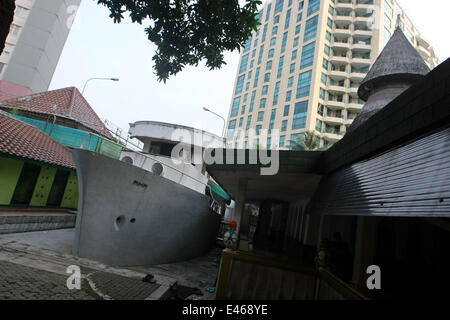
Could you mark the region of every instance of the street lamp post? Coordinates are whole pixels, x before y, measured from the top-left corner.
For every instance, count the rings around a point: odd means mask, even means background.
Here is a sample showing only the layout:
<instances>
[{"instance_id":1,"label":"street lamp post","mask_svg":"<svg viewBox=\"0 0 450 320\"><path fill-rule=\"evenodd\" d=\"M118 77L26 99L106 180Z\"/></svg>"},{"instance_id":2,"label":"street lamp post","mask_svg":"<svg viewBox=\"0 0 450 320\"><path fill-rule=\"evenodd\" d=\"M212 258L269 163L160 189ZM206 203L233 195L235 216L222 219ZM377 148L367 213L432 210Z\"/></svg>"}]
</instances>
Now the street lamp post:
<instances>
[{"instance_id":1,"label":"street lamp post","mask_svg":"<svg viewBox=\"0 0 450 320\"><path fill-rule=\"evenodd\" d=\"M222 116L212 111L205 107L203 107L203 110L207 112L209 112L219 117L223 120L224 124L222 133L222 137L224 137L225 133L226 121Z\"/></svg>"},{"instance_id":2,"label":"street lamp post","mask_svg":"<svg viewBox=\"0 0 450 320\"><path fill-rule=\"evenodd\" d=\"M93 80L102 80L113 81L117 82L120 80L117 78L92 78L88 79L85 83L85 84L83 88L82 95L84 94L86 87L89 82Z\"/></svg>"}]
</instances>

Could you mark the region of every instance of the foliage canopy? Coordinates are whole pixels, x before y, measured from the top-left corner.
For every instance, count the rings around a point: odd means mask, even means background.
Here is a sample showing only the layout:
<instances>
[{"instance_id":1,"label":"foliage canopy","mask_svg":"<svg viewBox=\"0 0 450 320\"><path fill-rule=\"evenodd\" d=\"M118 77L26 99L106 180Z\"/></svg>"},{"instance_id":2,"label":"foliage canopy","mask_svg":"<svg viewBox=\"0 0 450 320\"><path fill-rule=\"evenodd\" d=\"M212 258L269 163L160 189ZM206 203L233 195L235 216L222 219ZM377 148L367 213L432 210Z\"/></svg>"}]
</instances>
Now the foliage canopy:
<instances>
[{"instance_id":1,"label":"foliage canopy","mask_svg":"<svg viewBox=\"0 0 450 320\"><path fill-rule=\"evenodd\" d=\"M120 23L124 17L124 13L129 13L132 22L148 25L145 29L148 39L157 46L156 53L153 57L155 70L159 81L166 81L170 76L175 75L188 65L197 65L201 60L206 59L206 66L211 70L220 68L225 64L223 52L239 50L250 36L252 31L257 29L259 23L257 17L258 11L257 7L261 4L261 0L246 0L245 5L241 6L238 0L96 0L98 4L106 6L110 11L110 16L116 23Z\"/></svg>"}]
</instances>

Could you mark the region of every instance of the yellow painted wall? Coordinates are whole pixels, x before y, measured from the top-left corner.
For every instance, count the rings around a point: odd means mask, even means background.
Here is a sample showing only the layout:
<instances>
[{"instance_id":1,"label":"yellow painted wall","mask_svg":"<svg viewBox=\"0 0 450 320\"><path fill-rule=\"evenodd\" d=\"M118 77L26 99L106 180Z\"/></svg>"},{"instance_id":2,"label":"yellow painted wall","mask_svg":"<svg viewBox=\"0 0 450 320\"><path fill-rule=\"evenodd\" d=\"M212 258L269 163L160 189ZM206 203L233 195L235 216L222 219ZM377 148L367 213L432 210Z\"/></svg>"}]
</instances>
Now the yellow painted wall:
<instances>
[{"instance_id":1,"label":"yellow painted wall","mask_svg":"<svg viewBox=\"0 0 450 320\"><path fill-rule=\"evenodd\" d=\"M0 205L9 205L13 196L24 162L16 160L2 157L0 157Z\"/></svg>"},{"instance_id":2,"label":"yellow painted wall","mask_svg":"<svg viewBox=\"0 0 450 320\"><path fill-rule=\"evenodd\" d=\"M33 194L33 196L30 202L30 206L45 207L51 190L56 173L57 169L52 167L42 166Z\"/></svg>"},{"instance_id":3,"label":"yellow painted wall","mask_svg":"<svg viewBox=\"0 0 450 320\"><path fill-rule=\"evenodd\" d=\"M61 204L61 208L66 208L77 209L78 205L78 188L77 175L75 171L74 171L70 174L66 187Z\"/></svg>"}]
</instances>

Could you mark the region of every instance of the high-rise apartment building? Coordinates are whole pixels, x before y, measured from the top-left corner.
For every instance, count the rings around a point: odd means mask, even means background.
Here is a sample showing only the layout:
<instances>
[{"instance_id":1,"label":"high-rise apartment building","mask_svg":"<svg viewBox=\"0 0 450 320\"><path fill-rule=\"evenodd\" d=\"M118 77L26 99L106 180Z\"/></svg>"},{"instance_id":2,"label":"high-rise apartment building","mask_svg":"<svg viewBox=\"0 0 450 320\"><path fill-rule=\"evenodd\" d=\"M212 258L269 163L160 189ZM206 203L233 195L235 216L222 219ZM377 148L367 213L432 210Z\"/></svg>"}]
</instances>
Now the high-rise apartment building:
<instances>
[{"instance_id":1,"label":"high-rise apartment building","mask_svg":"<svg viewBox=\"0 0 450 320\"><path fill-rule=\"evenodd\" d=\"M5 49L0 58L0 79L27 87L34 92L47 91L66 41L76 13L81 0L16 0L16 9L14 17L6 43Z\"/></svg>"},{"instance_id":2,"label":"high-rise apartment building","mask_svg":"<svg viewBox=\"0 0 450 320\"><path fill-rule=\"evenodd\" d=\"M395 0L274 0L265 4L259 13L260 24L258 31L254 32L243 48L236 78L227 127L228 147L243 148L255 148L288 149L293 141L306 131L314 132L319 146L327 148L343 137L347 129L361 109L364 103L357 95L358 85L362 81L398 25L429 66L434 69L438 61L430 44L423 38ZM262 128L268 130L268 139L259 137ZM279 139L270 135L273 129L279 129L280 133Z\"/></svg>"}]
</instances>

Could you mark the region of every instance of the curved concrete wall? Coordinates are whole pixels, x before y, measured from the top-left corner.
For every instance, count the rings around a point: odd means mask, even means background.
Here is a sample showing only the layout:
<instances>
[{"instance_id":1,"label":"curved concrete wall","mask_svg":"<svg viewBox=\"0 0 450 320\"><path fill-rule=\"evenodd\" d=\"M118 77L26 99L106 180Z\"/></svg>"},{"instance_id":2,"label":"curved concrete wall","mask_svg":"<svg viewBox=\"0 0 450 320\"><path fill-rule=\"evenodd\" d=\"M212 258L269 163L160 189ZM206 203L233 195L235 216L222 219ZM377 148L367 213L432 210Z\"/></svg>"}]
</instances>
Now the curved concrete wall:
<instances>
[{"instance_id":1,"label":"curved concrete wall","mask_svg":"<svg viewBox=\"0 0 450 320\"><path fill-rule=\"evenodd\" d=\"M221 217L209 210L209 197L174 182L124 162L106 157L89 151L76 149L73 153L76 162L79 185L79 203L74 250L74 254L83 257L98 260L112 265L123 266L163 264L190 259L202 254L214 244Z\"/></svg>"}]
</instances>

